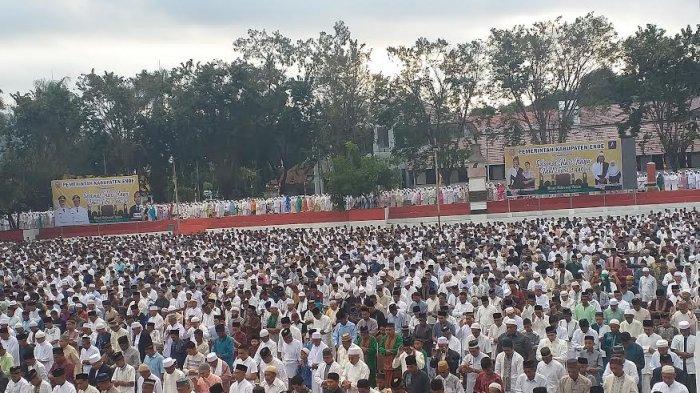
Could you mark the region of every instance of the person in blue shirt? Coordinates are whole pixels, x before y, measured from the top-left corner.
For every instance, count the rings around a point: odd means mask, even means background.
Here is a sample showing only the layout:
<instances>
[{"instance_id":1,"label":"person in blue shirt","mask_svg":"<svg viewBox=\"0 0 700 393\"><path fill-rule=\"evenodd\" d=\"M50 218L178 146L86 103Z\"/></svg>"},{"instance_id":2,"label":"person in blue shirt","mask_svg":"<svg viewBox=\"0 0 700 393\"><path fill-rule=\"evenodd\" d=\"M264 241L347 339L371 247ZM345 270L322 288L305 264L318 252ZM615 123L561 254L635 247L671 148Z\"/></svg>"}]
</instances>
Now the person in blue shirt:
<instances>
[{"instance_id":1,"label":"person in blue shirt","mask_svg":"<svg viewBox=\"0 0 700 393\"><path fill-rule=\"evenodd\" d=\"M149 366L151 373L152 373L162 380L164 370L163 363L164 357L159 353L155 351L153 344L150 344L145 347L146 355L144 358L143 363Z\"/></svg>"},{"instance_id":2,"label":"person in blue shirt","mask_svg":"<svg viewBox=\"0 0 700 393\"><path fill-rule=\"evenodd\" d=\"M213 342L213 347L212 349L215 354L232 368L234 359L234 342L232 338L226 334L225 327L224 325L216 325L215 331L216 329L217 338Z\"/></svg>"},{"instance_id":3,"label":"person in blue shirt","mask_svg":"<svg viewBox=\"0 0 700 393\"><path fill-rule=\"evenodd\" d=\"M310 351L306 348L303 348L300 353L300 363L297 369L297 373L295 377L291 379L291 385L301 385L305 386L310 389L312 381L312 371L308 364L308 355Z\"/></svg>"},{"instance_id":4,"label":"person in blue shirt","mask_svg":"<svg viewBox=\"0 0 700 393\"><path fill-rule=\"evenodd\" d=\"M335 329L334 329L332 338L333 342L336 347L340 344L342 335L347 333L351 336L351 341L354 342L357 336L357 332L356 327L354 323L348 320L348 314L343 310L339 310L336 315L337 320L338 322Z\"/></svg>"}]
</instances>

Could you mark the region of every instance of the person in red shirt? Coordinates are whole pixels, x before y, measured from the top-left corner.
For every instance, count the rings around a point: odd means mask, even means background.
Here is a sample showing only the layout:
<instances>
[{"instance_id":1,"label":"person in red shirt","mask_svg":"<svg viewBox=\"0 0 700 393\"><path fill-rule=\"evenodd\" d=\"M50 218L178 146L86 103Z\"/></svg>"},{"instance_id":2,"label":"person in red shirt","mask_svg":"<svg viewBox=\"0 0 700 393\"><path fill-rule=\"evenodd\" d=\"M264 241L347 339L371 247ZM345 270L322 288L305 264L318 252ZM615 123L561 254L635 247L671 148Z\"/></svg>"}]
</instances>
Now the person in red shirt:
<instances>
[{"instance_id":1,"label":"person in red shirt","mask_svg":"<svg viewBox=\"0 0 700 393\"><path fill-rule=\"evenodd\" d=\"M501 391L503 391L503 384L502 380L500 376L494 372L493 362L489 357L481 359L481 364L482 370L477 376L474 388L474 393L489 393L489 386L493 383L498 383L501 387Z\"/></svg>"}]
</instances>

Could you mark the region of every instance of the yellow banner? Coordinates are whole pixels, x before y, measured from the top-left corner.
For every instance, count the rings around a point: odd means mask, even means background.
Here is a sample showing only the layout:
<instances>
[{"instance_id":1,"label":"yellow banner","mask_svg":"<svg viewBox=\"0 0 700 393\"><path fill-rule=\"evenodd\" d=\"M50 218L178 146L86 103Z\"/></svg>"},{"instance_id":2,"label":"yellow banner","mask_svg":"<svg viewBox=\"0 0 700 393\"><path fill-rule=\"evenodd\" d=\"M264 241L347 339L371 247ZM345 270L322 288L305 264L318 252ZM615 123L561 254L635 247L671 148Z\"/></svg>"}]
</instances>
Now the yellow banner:
<instances>
[{"instance_id":1,"label":"yellow banner","mask_svg":"<svg viewBox=\"0 0 700 393\"><path fill-rule=\"evenodd\" d=\"M505 148L506 184L509 195L550 194L575 193L610 190L622 188L622 161L621 148L619 138L596 142L583 142L509 147Z\"/></svg>"},{"instance_id":2,"label":"yellow banner","mask_svg":"<svg viewBox=\"0 0 700 393\"><path fill-rule=\"evenodd\" d=\"M137 175L127 176L55 180L51 182L52 195L54 207L54 226L83 225L93 223L128 221L136 215L140 215L140 206L142 198L139 188L139 180Z\"/></svg>"}]
</instances>

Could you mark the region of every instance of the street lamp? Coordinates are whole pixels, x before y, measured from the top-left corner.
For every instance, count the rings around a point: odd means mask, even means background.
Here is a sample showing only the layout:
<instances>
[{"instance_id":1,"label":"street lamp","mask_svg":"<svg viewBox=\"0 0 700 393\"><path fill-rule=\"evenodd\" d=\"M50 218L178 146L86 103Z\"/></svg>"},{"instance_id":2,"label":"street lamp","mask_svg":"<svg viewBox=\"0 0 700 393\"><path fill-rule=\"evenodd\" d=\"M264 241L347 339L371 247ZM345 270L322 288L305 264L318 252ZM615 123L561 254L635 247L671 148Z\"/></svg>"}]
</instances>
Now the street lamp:
<instances>
[{"instance_id":1,"label":"street lamp","mask_svg":"<svg viewBox=\"0 0 700 393\"><path fill-rule=\"evenodd\" d=\"M171 155L169 158L168 162L172 165L173 177L174 188L175 196L175 217L179 217L179 204L178 187L176 169L174 157Z\"/></svg>"}]
</instances>

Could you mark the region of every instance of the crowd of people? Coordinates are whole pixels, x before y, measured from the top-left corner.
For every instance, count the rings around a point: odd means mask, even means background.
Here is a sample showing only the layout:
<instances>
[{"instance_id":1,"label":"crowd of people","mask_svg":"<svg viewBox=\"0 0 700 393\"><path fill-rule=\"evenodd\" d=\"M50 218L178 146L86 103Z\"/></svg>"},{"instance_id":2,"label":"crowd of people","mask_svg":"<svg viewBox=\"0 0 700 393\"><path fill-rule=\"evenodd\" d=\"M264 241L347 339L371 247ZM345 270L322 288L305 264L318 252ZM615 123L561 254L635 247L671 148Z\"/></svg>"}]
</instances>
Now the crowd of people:
<instances>
[{"instance_id":1,"label":"crowd of people","mask_svg":"<svg viewBox=\"0 0 700 393\"><path fill-rule=\"evenodd\" d=\"M426 187L408 188L383 191L377 194L372 193L368 195L354 196L345 196L345 206L346 210L358 209L379 208L412 206L433 205L437 203L437 198L441 204L446 204L463 203L468 201L468 185L464 184L441 186L438 194L437 187Z\"/></svg>"},{"instance_id":2,"label":"crowd of people","mask_svg":"<svg viewBox=\"0 0 700 393\"><path fill-rule=\"evenodd\" d=\"M318 211L332 211L335 207L329 194L303 195L291 196L287 195L267 198L250 198L239 200L212 200L180 203L176 206L172 203L146 203L140 207L138 217L145 221L153 221L170 219L177 215L182 219L197 218L210 218L230 216L245 216L271 214L285 214ZM436 186L411 189L400 189L353 197L349 196L345 197L345 206L347 210L436 204ZM15 214L14 218L19 229L37 229L54 227L55 212L51 210L42 212L26 212ZM442 204L462 203L468 201L468 187L464 185L442 186L438 195ZM7 217L0 217L0 231L9 230L11 226Z\"/></svg>"},{"instance_id":3,"label":"crowd of people","mask_svg":"<svg viewBox=\"0 0 700 393\"><path fill-rule=\"evenodd\" d=\"M0 246L0 390L12 393L79 392L139 393L278 392L348 393L362 392L459 393L695 392L695 311L700 307L698 261L700 255L699 216L696 210L675 210L636 216L584 218L542 218L511 223L495 222L445 225L302 229L234 230L184 236L160 235L59 239Z\"/></svg>"}]
</instances>

